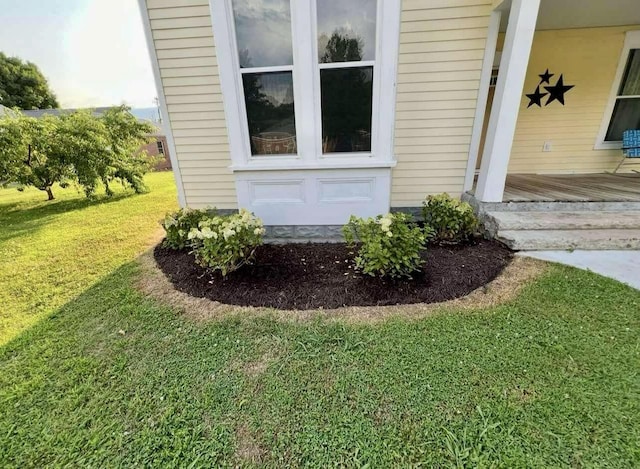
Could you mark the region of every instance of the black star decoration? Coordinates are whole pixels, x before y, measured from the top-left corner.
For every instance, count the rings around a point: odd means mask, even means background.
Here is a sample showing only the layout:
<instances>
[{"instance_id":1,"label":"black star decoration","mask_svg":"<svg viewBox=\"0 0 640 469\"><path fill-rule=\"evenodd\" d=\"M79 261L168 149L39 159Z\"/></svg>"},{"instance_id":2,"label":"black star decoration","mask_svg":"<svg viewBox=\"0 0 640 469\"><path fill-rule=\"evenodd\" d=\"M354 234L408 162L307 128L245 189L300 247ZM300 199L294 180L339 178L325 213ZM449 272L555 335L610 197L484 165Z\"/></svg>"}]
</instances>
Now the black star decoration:
<instances>
[{"instance_id":1,"label":"black star decoration","mask_svg":"<svg viewBox=\"0 0 640 469\"><path fill-rule=\"evenodd\" d=\"M535 93L526 95L530 100L528 107L529 108L535 104L539 107L542 107L542 98L544 98L549 93L541 93L540 89L540 85L536 89Z\"/></svg>"},{"instance_id":2,"label":"black star decoration","mask_svg":"<svg viewBox=\"0 0 640 469\"><path fill-rule=\"evenodd\" d=\"M550 84L550 80L554 75L549 72L549 69L547 69L544 74L539 75L539 76L541 79L541 84L544 83Z\"/></svg>"},{"instance_id":3,"label":"black star decoration","mask_svg":"<svg viewBox=\"0 0 640 469\"><path fill-rule=\"evenodd\" d=\"M561 74L556 85L552 86L544 86L545 90L549 92L549 97L545 105L546 107L551 103L556 100L560 102L563 106L565 103L564 96L568 91L574 87L574 85L564 85L563 79L563 75Z\"/></svg>"}]
</instances>

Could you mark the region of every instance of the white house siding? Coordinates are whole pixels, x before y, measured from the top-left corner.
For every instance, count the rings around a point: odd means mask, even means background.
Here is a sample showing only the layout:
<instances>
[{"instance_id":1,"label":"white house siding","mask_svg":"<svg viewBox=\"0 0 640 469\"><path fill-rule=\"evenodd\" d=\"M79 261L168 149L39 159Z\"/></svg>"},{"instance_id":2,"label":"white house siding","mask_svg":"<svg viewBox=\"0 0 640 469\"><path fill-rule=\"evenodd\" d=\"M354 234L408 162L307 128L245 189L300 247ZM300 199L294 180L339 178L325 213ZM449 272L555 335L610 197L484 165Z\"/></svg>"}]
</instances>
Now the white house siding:
<instances>
[{"instance_id":1,"label":"white house siding","mask_svg":"<svg viewBox=\"0 0 640 469\"><path fill-rule=\"evenodd\" d=\"M467 162L490 15L492 10L492 0L404 0L401 27L395 137L395 151L398 165L393 171L391 204L395 207L419 206L426 194L448 192L458 197L462 192Z\"/></svg>"},{"instance_id":2,"label":"white house siding","mask_svg":"<svg viewBox=\"0 0 640 469\"><path fill-rule=\"evenodd\" d=\"M238 208L233 174L228 168L231 164L227 135L208 0L146 0L148 13L169 115L169 123L175 140L176 154L184 188L187 205L193 207L215 206L224 209Z\"/></svg>"}]
</instances>

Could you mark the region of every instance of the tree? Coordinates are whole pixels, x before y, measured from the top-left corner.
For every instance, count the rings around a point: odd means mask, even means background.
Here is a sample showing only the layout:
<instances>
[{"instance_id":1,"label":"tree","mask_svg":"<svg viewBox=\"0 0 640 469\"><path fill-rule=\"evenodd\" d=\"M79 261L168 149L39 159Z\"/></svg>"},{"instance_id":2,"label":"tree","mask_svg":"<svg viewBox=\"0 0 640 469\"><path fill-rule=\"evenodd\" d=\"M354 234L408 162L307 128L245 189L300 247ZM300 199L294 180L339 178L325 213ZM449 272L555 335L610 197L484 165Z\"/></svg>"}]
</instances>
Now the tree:
<instances>
[{"instance_id":1,"label":"tree","mask_svg":"<svg viewBox=\"0 0 640 469\"><path fill-rule=\"evenodd\" d=\"M30 62L24 62L20 59L16 57L8 57L0 51L0 104L6 107L11 108L16 107L22 109L35 109L58 108L59 106L56 97L49 87L47 80L36 65Z\"/></svg>"},{"instance_id":2,"label":"tree","mask_svg":"<svg viewBox=\"0 0 640 469\"><path fill-rule=\"evenodd\" d=\"M150 123L140 121L130 113L126 105L109 109L100 118L96 118L87 111L78 112L63 117L65 134L74 136L72 141L79 141L81 148L76 148L75 153L74 166L78 182L89 196L93 194L100 183L104 185L107 195L111 195L110 182L117 181L132 188L137 194L147 190L143 180L144 175L155 161L144 152L140 151L140 147L149 142L149 136L155 129ZM93 127L96 120L104 129L102 133Z\"/></svg>"},{"instance_id":3,"label":"tree","mask_svg":"<svg viewBox=\"0 0 640 469\"><path fill-rule=\"evenodd\" d=\"M87 110L36 119L22 115L8 115L0 118L0 180L3 184L16 183L21 186L32 186L47 193L49 201L54 199L52 188L54 182L64 186L74 182L83 188L87 196L93 195L99 185L103 184L108 195L113 195L110 185L114 180L133 188L136 193L147 191L142 178L154 162L139 147L148 142L148 135L154 130L151 124L138 121L125 106L111 109L98 118Z\"/></svg>"},{"instance_id":4,"label":"tree","mask_svg":"<svg viewBox=\"0 0 640 469\"><path fill-rule=\"evenodd\" d=\"M0 118L0 179L5 185L12 182L24 186L33 186L40 190L47 192L49 200L53 200L54 196L51 188L55 181L65 186L73 176L73 168L69 161L57 151L54 141L56 136L57 118L50 116L45 116L41 119L29 118L19 115L14 116L7 116Z\"/></svg>"}]
</instances>

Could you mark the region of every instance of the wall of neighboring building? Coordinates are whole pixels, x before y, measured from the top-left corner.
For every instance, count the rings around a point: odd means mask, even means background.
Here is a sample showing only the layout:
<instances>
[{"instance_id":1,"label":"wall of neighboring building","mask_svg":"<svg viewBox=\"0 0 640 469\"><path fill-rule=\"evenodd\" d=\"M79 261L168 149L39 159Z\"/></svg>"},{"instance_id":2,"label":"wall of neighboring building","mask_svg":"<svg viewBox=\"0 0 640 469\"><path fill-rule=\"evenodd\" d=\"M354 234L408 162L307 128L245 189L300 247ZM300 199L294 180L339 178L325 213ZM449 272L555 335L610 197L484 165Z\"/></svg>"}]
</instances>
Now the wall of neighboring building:
<instances>
[{"instance_id":1,"label":"wall of neighboring building","mask_svg":"<svg viewBox=\"0 0 640 469\"><path fill-rule=\"evenodd\" d=\"M393 172L392 191L392 207L418 207L427 194L447 192L459 197L463 188L488 28L493 0L404 0L401 27L395 138L395 151L398 163Z\"/></svg>"},{"instance_id":2,"label":"wall of neighboring building","mask_svg":"<svg viewBox=\"0 0 640 469\"><path fill-rule=\"evenodd\" d=\"M229 152L227 133L218 74L215 48L208 0L146 0L148 13L169 115L169 124L173 134L182 182L184 187L187 205L193 207L204 207L210 205L225 209L238 208L233 174L228 168L231 164Z\"/></svg>"},{"instance_id":3,"label":"wall of neighboring building","mask_svg":"<svg viewBox=\"0 0 640 469\"><path fill-rule=\"evenodd\" d=\"M169 149L166 137L164 136L154 136L152 140L146 145L142 146L141 150L146 151L147 155L158 158L158 162L154 166L154 170L158 171L171 170L171 163L169 153ZM162 146L162 153L160 149L158 142L161 142Z\"/></svg>"},{"instance_id":4,"label":"wall of neighboring building","mask_svg":"<svg viewBox=\"0 0 640 469\"><path fill-rule=\"evenodd\" d=\"M616 27L543 31L536 31L533 45L509 168L509 173L551 173L600 172L613 170L621 157L621 150L595 150L594 148L608 101L627 31L640 29L640 26ZM548 70L556 75L551 79L553 85L562 73L565 85L575 85L565 96L565 107L556 102L544 107L545 97L542 108L535 106L528 108L529 100L524 94L533 93L540 81L539 75ZM546 141L551 143L551 151L542 151Z\"/></svg>"}]
</instances>

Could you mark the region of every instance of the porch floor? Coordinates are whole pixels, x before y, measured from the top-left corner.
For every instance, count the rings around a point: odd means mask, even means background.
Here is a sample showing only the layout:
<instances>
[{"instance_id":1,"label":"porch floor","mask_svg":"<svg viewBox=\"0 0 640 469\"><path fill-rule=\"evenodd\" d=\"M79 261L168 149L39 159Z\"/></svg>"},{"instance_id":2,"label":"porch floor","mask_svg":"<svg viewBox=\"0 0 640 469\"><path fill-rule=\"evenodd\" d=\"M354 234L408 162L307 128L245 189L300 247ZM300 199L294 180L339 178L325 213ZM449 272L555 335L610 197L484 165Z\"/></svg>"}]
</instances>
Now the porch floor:
<instances>
[{"instance_id":1,"label":"porch floor","mask_svg":"<svg viewBox=\"0 0 640 469\"><path fill-rule=\"evenodd\" d=\"M629 202L640 202L640 174L598 174L554 175L513 174L507 176L503 202Z\"/></svg>"}]
</instances>

